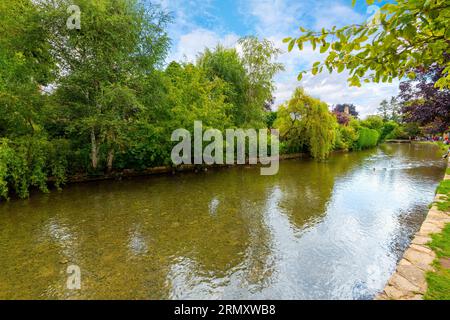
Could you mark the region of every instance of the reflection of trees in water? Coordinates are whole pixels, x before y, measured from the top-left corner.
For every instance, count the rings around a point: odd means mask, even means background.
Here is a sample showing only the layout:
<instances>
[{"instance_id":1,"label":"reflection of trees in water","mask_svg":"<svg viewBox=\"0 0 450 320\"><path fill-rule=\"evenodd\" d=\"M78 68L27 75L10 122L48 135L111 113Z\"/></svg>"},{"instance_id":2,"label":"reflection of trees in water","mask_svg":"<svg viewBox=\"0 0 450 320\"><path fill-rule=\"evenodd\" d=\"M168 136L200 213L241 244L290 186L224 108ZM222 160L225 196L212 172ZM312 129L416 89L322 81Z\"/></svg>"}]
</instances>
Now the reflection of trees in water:
<instances>
[{"instance_id":1,"label":"reflection of trees in water","mask_svg":"<svg viewBox=\"0 0 450 320\"><path fill-rule=\"evenodd\" d=\"M286 216L293 229L301 230L325 216L337 179L348 176L350 171L357 167L370 156L377 157L377 150L335 155L328 162L303 161L287 161L282 163L278 175L271 177L261 177L257 168L224 170L195 175L187 174L175 177L155 177L130 181L82 184L69 187L62 193L36 196L26 202L11 202L0 209L0 269L0 293L13 290L29 297L63 297L67 295L88 298L164 298L193 295L221 297L221 290L252 292L268 287L276 269L274 236L269 215L276 219L280 212ZM392 147L388 145L380 148L387 156L424 161L433 161L434 155L421 150L416 150L410 145ZM428 173L425 166L416 168L421 172L405 170L388 170L378 177L381 184L388 186L400 174L409 180L424 174L431 182L435 174ZM82 273L82 291L74 294L65 290L66 266L72 263L80 265Z\"/></svg>"},{"instance_id":2,"label":"reflection of trees in water","mask_svg":"<svg viewBox=\"0 0 450 320\"><path fill-rule=\"evenodd\" d=\"M189 291L209 280L214 287L213 279L228 279L231 273L238 274L235 285L248 286L255 291L267 284L272 273L271 236L266 217L270 195L276 183L283 195L282 204L287 210L296 226L301 227L305 221L301 214L314 215L319 207L321 213L331 192L333 182L332 175L341 171L313 161L299 164L301 179L296 179L296 172L286 172L274 177L261 177L258 169L240 169L214 172L210 174L164 177L112 183L84 184L70 187L63 193L40 197L19 209L27 216L26 223L11 222L10 229L2 230L5 239L20 239L16 251L11 243L3 250L2 265L7 265L6 260L16 262L23 271L23 277L12 276L13 268L3 268L11 272L9 282L16 289L21 281L25 286L35 278L34 270L40 270L49 276L33 282L38 291L44 294L50 282L54 298L70 294L64 287L66 278L65 267L73 262L81 267L83 290L74 296L90 298L100 297L105 298L168 298L174 284L170 280L170 274L176 264L183 260L188 261L178 272L185 273L184 290ZM321 182L313 180L306 186L304 180L321 176ZM27 262L22 262L20 252L24 251ZM310 210L297 211L297 205ZM24 202L18 202L12 205L21 206ZM14 230L14 234L7 234L9 230ZM36 236L39 240L36 247Z\"/></svg>"},{"instance_id":3,"label":"reflection of trees in water","mask_svg":"<svg viewBox=\"0 0 450 320\"><path fill-rule=\"evenodd\" d=\"M299 230L303 229L307 226L320 222L326 213L326 208L331 198L336 179L347 173L362 162L367 154L351 153L349 154L341 154L333 156L330 160L323 162L310 161L292 162L292 165L284 167L280 172L279 181L279 185L283 196L279 203L280 209L287 215L290 220L292 225Z\"/></svg>"}]
</instances>

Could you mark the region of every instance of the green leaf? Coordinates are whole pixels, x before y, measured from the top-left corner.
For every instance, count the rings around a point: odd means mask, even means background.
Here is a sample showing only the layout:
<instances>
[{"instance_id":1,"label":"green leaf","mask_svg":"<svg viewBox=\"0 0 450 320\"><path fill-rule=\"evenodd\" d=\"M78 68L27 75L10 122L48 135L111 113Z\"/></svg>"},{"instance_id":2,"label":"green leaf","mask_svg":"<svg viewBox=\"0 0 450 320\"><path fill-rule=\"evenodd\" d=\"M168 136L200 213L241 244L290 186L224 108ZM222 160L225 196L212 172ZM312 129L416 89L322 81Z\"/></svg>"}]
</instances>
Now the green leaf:
<instances>
[{"instance_id":1,"label":"green leaf","mask_svg":"<svg viewBox=\"0 0 450 320\"><path fill-rule=\"evenodd\" d=\"M295 44L295 39L294 39L292 40L291 40L288 46L288 51L291 52Z\"/></svg>"},{"instance_id":2,"label":"green leaf","mask_svg":"<svg viewBox=\"0 0 450 320\"><path fill-rule=\"evenodd\" d=\"M283 39L283 43L287 43L291 41L293 39L290 37L285 38Z\"/></svg>"},{"instance_id":3,"label":"green leaf","mask_svg":"<svg viewBox=\"0 0 450 320\"><path fill-rule=\"evenodd\" d=\"M330 43L326 43L326 44L321 46L320 51L320 53L324 53L329 49L330 45Z\"/></svg>"},{"instance_id":4,"label":"green leaf","mask_svg":"<svg viewBox=\"0 0 450 320\"><path fill-rule=\"evenodd\" d=\"M407 75L408 78L412 80L414 80L416 77L416 73L414 72L409 72Z\"/></svg>"}]
</instances>

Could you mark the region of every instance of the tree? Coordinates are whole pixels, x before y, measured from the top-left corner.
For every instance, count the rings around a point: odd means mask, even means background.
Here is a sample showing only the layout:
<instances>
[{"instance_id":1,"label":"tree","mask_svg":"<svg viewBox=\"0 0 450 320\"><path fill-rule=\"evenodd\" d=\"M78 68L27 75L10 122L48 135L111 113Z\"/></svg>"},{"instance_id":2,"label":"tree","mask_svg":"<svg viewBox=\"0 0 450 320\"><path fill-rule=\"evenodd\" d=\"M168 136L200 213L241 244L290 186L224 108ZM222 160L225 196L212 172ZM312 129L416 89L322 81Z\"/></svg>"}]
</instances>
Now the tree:
<instances>
[{"instance_id":1,"label":"tree","mask_svg":"<svg viewBox=\"0 0 450 320\"><path fill-rule=\"evenodd\" d=\"M256 37L249 36L240 39L239 42L242 52L241 57L248 79L248 86L246 90L246 99L249 110L253 110L250 114L254 114L255 118L259 118L258 121L254 121L254 126L264 126L264 111L273 101L273 93L275 89L274 76L279 72L284 70L284 66L280 63L274 62L282 51L276 48L272 42L266 39L260 40Z\"/></svg>"},{"instance_id":2,"label":"tree","mask_svg":"<svg viewBox=\"0 0 450 320\"><path fill-rule=\"evenodd\" d=\"M398 97L402 105L402 113L405 121L409 123L416 123L424 127L428 133L440 133L446 131L450 125L450 89L440 89L436 88L435 83L441 78L444 68L434 64L431 68L425 71L417 70L417 79L405 81L400 84L400 93Z\"/></svg>"},{"instance_id":3,"label":"tree","mask_svg":"<svg viewBox=\"0 0 450 320\"><path fill-rule=\"evenodd\" d=\"M170 80L166 87L167 93L167 105L170 106L170 116L167 122L162 125L171 131L180 128L192 128L194 121L202 121L205 128L208 127L222 130L233 125L232 121L229 115L232 106L227 100L228 86L225 81L217 77L211 81L203 69L191 64L182 65L172 62L165 71Z\"/></svg>"},{"instance_id":4,"label":"tree","mask_svg":"<svg viewBox=\"0 0 450 320\"><path fill-rule=\"evenodd\" d=\"M390 120L390 116L389 113L390 109L388 101L385 98L380 104L380 105L377 110L379 115L382 117L383 121L388 121Z\"/></svg>"},{"instance_id":5,"label":"tree","mask_svg":"<svg viewBox=\"0 0 450 320\"><path fill-rule=\"evenodd\" d=\"M349 114L355 118L358 118L359 114L356 110L356 106L352 104L349 104L345 103L343 104L337 104L337 105L333 107L333 112L336 112L345 113L347 109Z\"/></svg>"},{"instance_id":6,"label":"tree","mask_svg":"<svg viewBox=\"0 0 450 320\"><path fill-rule=\"evenodd\" d=\"M416 77L415 69L428 67L435 63L445 68L435 83L436 87L443 88L450 88L450 63L446 58L450 49L450 29L448 25L450 14L450 3L446 0L399 0L393 3L389 2L383 5L373 18L361 24L354 24L338 28L334 27L328 30L324 29L318 32L301 28L302 34L299 38L284 38L290 52L296 44L300 50L304 50L304 44L308 42L312 45L313 49L319 48L320 52L327 54L325 62L315 62L311 71L314 75L326 68L330 73L335 70L340 73L347 69L349 73L348 82L353 86L361 86L361 79L365 82L390 82L395 78L401 79L406 76L412 79ZM367 4L372 5L375 0L366 0ZM300 80L306 71L302 71L299 76ZM352 0L354 6L357 0Z\"/></svg>"},{"instance_id":7,"label":"tree","mask_svg":"<svg viewBox=\"0 0 450 320\"><path fill-rule=\"evenodd\" d=\"M207 49L199 57L197 61L197 65L204 69L211 80L215 77L219 77L229 84L228 101L234 105L232 116L237 127L260 127L264 126L265 120L265 111L269 110L274 101L273 94L275 87L273 78L277 72L284 70L283 65L274 61L282 51L274 47L273 43L266 39L260 40L255 37L246 37L239 40L239 44L242 50L240 55L236 49L226 49L219 45L213 50Z\"/></svg>"},{"instance_id":8,"label":"tree","mask_svg":"<svg viewBox=\"0 0 450 320\"><path fill-rule=\"evenodd\" d=\"M97 170L100 161L102 149L106 148L108 172L112 169L114 156L117 149L121 147L120 137L141 108L134 89L164 60L169 44L169 40L164 29L170 17L151 4L145 6L136 0L127 1L103 0L96 1L82 0L77 2L83 12L81 30L73 30L66 28L67 8L72 2L68 0L58 0L50 2L41 2L42 10L47 13L46 24L52 35L49 41L52 52L61 68L57 83L56 101L64 110L66 126L71 134L80 135L90 140L90 153L92 169Z\"/></svg>"},{"instance_id":9,"label":"tree","mask_svg":"<svg viewBox=\"0 0 450 320\"><path fill-rule=\"evenodd\" d=\"M390 102L385 99L381 102L379 108L377 109L378 113L382 118L385 121L389 121L400 122L402 121L401 116L401 106L399 102L397 97L391 97Z\"/></svg>"},{"instance_id":10,"label":"tree","mask_svg":"<svg viewBox=\"0 0 450 320\"><path fill-rule=\"evenodd\" d=\"M349 123L352 117L348 114L343 112L340 112L336 110L334 110L333 113L335 116L337 120L340 125L347 126Z\"/></svg>"},{"instance_id":11,"label":"tree","mask_svg":"<svg viewBox=\"0 0 450 320\"><path fill-rule=\"evenodd\" d=\"M327 104L306 94L302 88L298 88L288 102L279 107L278 116L274 126L280 130L280 137L282 142L287 144L288 150L296 152L308 150L312 157L321 160L325 159L331 151L334 145L336 136L335 131L337 124L335 117L329 112Z\"/></svg>"},{"instance_id":12,"label":"tree","mask_svg":"<svg viewBox=\"0 0 450 320\"><path fill-rule=\"evenodd\" d=\"M31 186L37 187L46 193L48 177L52 176L58 188L65 180L65 172L67 167L66 154L66 141L58 139L51 139L45 129L45 123L48 105L48 96L44 94L42 88L50 82L54 77L55 62L51 54L47 41L49 33L42 23L45 13L37 8L35 1L27 0L19 0L12 2L4 1L0 3L0 15L2 19L0 26L0 176L0 198L7 198L10 191L14 190L19 197L26 197Z\"/></svg>"},{"instance_id":13,"label":"tree","mask_svg":"<svg viewBox=\"0 0 450 320\"><path fill-rule=\"evenodd\" d=\"M361 126L368 127L366 128L374 129L378 131L381 131L383 126L383 119L380 117L376 115L370 115L372 116L368 116L365 120L361 121Z\"/></svg>"},{"instance_id":14,"label":"tree","mask_svg":"<svg viewBox=\"0 0 450 320\"><path fill-rule=\"evenodd\" d=\"M197 58L197 65L205 71L205 73L212 82L217 77L223 80L228 84L227 101L233 105L233 108L231 116L235 125L239 127L243 125L248 121L258 120L260 119L253 119L252 113L247 106L248 103L246 95L246 89L250 86L248 76L242 60L241 59L236 49L227 49L219 45L213 50L207 49ZM257 116L260 112L256 112Z\"/></svg>"}]
</instances>

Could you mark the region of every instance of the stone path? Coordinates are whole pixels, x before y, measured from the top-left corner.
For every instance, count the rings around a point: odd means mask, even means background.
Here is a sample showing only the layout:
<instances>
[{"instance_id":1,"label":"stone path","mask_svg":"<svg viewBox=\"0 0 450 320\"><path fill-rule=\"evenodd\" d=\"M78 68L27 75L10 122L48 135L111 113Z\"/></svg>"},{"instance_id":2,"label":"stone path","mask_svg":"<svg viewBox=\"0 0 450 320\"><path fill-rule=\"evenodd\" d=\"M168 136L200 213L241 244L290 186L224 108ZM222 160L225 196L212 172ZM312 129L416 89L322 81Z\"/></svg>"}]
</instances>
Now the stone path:
<instances>
[{"instance_id":1,"label":"stone path","mask_svg":"<svg viewBox=\"0 0 450 320\"><path fill-rule=\"evenodd\" d=\"M433 271L432 263L436 259L436 255L426 244L431 241L430 235L436 233L440 233L446 224L450 222L450 213L439 211L435 205L430 210L421 228L412 241L410 246L397 266L397 269L388 282L382 293L377 296L375 300L422 300L427 290L427 283L425 277L426 271ZM440 202L443 195L436 194L435 202ZM450 175L446 175L444 180L450 180Z\"/></svg>"}]
</instances>

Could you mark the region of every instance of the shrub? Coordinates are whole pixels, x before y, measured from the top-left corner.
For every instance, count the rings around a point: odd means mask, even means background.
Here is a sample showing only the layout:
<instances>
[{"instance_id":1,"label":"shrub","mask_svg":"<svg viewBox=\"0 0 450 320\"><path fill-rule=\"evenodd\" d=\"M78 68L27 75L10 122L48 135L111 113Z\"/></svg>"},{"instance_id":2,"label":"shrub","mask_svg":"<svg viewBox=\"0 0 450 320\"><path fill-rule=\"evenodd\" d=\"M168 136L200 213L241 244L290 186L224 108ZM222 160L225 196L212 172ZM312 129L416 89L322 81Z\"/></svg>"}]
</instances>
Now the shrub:
<instances>
[{"instance_id":1,"label":"shrub","mask_svg":"<svg viewBox=\"0 0 450 320\"><path fill-rule=\"evenodd\" d=\"M383 127L383 120L381 117L374 115L372 116L368 116L366 120L361 121L361 125L370 129L374 129L380 132L382 132L381 131Z\"/></svg>"},{"instance_id":2,"label":"shrub","mask_svg":"<svg viewBox=\"0 0 450 320\"><path fill-rule=\"evenodd\" d=\"M409 137L407 133L405 131L403 127L399 126L398 126L395 128L386 136L386 139L408 139Z\"/></svg>"},{"instance_id":3,"label":"shrub","mask_svg":"<svg viewBox=\"0 0 450 320\"><path fill-rule=\"evenodd\" d=\"M47 182L50 176L54 176L55 184L58 188L66 181L67 155L69 149L67 141L61 140L48 141L45 137L39 136L24 136L14 140L10 140L5 138L0 140L0 198L8 199L10 192L14 191L20 198L24 198L28 197L30 187L38 187L42 192L48 192Z\"/></svg>"},{"instance_id":4,"label":"shrub","mask_svg":"<svg viewBox=\"0 0 450 320\"><path fill-rule=\"evenodd\" d=\"M387 121L389 122L385 122L381 131L380 141L384 141L387 137L387 136L391 134L392 131L396 129L399 125L396 122L392 121Z\"/></svg>"},{"instance_id":5,"label":"shrub","mask_svg":"<svg viewBox=\"0 0 450 320\"><path fill-rule=\"evenodd\" d=\"M356 143L356 147L358 150L367 149L365 148L375 147L378 143L380 135L378 131L374 129L370 129L365 127L361 127L359 131L359 135L358 139Z\"/></svg>"},{"instance_id":6,"label":"shrub","mask_svg":"<svg viewBox=\"0 0 450 320\"><path fill-rule=\"evenodd\" d=\"M352 150L355 148L355 144L358 139L358 134L354 127L350 126L339 126L336 131L336 140L335 149L340 150Z\"/></svg>"}]
</instances>

